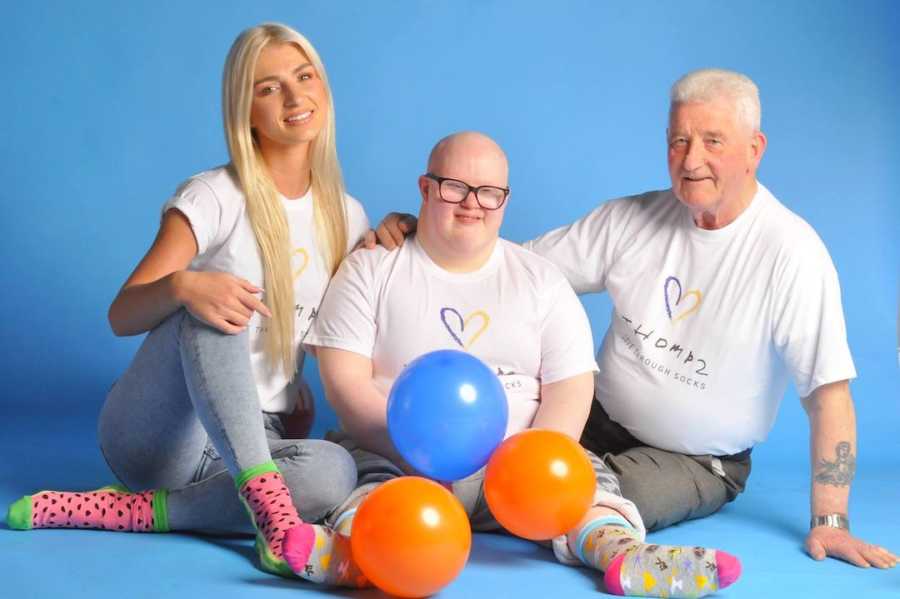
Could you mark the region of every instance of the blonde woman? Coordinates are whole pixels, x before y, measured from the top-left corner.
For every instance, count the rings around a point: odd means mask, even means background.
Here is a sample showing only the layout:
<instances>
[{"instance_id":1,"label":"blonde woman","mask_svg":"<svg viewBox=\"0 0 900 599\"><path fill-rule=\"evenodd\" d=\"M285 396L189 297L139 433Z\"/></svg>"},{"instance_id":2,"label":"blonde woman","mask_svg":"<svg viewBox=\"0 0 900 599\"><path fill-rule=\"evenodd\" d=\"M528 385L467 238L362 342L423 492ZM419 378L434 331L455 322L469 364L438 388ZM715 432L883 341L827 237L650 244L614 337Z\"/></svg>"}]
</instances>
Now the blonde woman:
<instances>
[{"instance_id":1,"label":"blonde woman","mask_svg":"<svg viewBox=\"0 0 900 599\"><path fill-rule=\"evenodd\" d=\"M327 441L285 439L284 420L309 393L298 372L303 360L300 345L332 274L345 254L369 227L361 205L345 194L336 154L333 103L322 63L312 45L296 31L280 24L266 24L243 31L231 47L223 75L223 115L231 163L189 178L163 207L162 223L154 243L119 292L109 310L109 321L116 335L149 333L128 369L110 391L99 419L99 441L110 468L128 489L153 489L135 494L118 487L85 493L43 492L20 499L11 507L7 522L19 529L71 527L127 531L203 530L208 531L254 530L262 568L282 575L292 574L283 560L281 541L286 530L298 526L300 575L313 581L356 584L356 574L344 567L340 581L336 573L342 561L329 531L306 523L321 520L355 488L356 468L345 450Z\"/></svg>"}]
</instances>

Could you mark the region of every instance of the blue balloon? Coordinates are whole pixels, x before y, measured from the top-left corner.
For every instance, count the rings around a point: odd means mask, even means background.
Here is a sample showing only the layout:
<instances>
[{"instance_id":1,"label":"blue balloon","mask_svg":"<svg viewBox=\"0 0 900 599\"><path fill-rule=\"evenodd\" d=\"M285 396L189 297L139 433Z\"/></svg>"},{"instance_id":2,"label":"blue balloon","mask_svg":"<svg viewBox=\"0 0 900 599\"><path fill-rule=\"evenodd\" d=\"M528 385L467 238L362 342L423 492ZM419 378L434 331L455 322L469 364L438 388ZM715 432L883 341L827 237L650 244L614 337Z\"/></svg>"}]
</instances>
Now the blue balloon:
<instances>
[{"instance_id":1,"label":"blue balloon","mask_svg":"<svg viewBox=\"0 0 900 599\"><path fill-rule=\"evenodd\" d=\"M422 474L437 480L452 481L466 477L483 467L505 435L508 417L508 406L504 390L496 374L479 359L467 353L455 350L439 350L422 355L407 365L394 382L389 395L387 409L387 425L394 446L406 461Z\"/></svg>"}]
</instances>

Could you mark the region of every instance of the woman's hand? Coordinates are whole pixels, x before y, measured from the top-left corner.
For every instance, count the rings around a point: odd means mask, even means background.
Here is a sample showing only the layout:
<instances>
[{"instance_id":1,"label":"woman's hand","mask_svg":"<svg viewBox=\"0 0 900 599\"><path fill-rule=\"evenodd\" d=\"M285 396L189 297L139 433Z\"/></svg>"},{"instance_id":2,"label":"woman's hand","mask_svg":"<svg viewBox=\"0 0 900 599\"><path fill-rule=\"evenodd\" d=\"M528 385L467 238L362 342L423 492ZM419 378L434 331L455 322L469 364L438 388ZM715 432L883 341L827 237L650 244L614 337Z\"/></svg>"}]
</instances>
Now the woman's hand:
<instances>
[{"instance_id":1,"label":"woman's hand","mask_svg":"<svg viewBox=\"0 0 900 599\"><path fill-rule=\"evenodd\" d=\"M198 249L189 221L178 209L171 209L166 212L154 243L124 285L110 307L109 318L114 333L118 335L134 335L149 331L182 306L198 319L227 334L237 334L245 329L254 311L271 318L271 313L256 295L263 291L249 282L227 273L220 272L187 270Z\"/></svg>"},{"instance_id":2,"label":"woman's hand","mask_svg":"<svg viewBox=\"0 0 900 599\"><path fill-rule=\"evenodd\" d=\"M248 281L227 273L217 272L189 271L185 270L173 273L173 282L175 297L194 317L227 334L236 334L245 330L254 312L258 312L267 318L271 318L271 312L256 295L264 291Z\"/></svg>"}]
</instances>

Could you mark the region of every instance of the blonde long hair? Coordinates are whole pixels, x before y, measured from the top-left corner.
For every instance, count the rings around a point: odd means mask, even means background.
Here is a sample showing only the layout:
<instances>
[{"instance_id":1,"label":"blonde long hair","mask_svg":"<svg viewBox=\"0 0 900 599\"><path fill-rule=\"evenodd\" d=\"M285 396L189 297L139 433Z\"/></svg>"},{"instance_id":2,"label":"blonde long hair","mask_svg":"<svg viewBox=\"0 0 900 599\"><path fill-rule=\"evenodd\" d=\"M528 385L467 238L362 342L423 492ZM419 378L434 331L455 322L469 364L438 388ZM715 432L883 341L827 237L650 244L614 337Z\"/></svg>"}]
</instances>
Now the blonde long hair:
<instances>
[{"instance_id":1,"label":"blonde long hair","mask_svg":"<svg viewBox=\"0 0 900 599\"><path fill-rule=\"evenodd\" d=\"M265 341L265 352L272 368L281 367L290 379L294 378L297 366L297 348L294 344L294 304L293 279L290 261L290 237L285 212L252 130L250 121L255 67L262 49L270 43L288 43L296 45L312 63L325 86L328 99L328 108L325 125L310 145L311 184L317 244L330 274L334 274L346 251L347 232L343 182L336 152L334 106L324 67L318 54L308 40L290 27L276 23L266 23L244 30L234 42L227 57L223 75L223 113L225 133L233 170L244 193L249 218L258 246L263 266L267 305L273 314Z\"/></svg>"}]
</instances>

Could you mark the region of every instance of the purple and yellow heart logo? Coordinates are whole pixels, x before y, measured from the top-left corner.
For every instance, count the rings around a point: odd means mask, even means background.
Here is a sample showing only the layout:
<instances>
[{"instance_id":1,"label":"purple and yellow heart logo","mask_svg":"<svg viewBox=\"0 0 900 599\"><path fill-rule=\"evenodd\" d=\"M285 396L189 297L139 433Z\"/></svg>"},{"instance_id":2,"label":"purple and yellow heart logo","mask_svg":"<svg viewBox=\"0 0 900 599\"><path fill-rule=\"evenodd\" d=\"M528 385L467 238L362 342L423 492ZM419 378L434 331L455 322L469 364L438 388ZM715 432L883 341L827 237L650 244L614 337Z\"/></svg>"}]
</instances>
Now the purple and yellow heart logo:
<instances>
[{"instance_id":1,"label":"purple and yellow heart logo","mask_svg":"<svg viewBox=\"0 0 900 599\"><path fill-rule=\"evenodd\" d=\"M672 322L676 322L689 316L699 310L702 300L702 294L700 290L696 289L691 289L683 292L682 285L678 278L670 276L665 280L664 287L664 294L665 306L668 317ZM684 301L688 298L693 298L693 301Z\"/></svg>"},{"instance_id":2,"label":"purple and yellow heart logo","mask_svg":"<svg viewBox=\"0 0 900 599\"><path fill-rule=\"evenodd\" d=\"M455 342L459 344L462 348L467 349L473 345L489 326L490 318L487 313L482 310L475 310L464 318L456 309L449 307L445 307L440 310L440 318L445 327Z\"/></svg>"}]
</instances>

